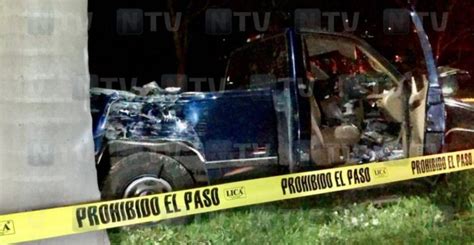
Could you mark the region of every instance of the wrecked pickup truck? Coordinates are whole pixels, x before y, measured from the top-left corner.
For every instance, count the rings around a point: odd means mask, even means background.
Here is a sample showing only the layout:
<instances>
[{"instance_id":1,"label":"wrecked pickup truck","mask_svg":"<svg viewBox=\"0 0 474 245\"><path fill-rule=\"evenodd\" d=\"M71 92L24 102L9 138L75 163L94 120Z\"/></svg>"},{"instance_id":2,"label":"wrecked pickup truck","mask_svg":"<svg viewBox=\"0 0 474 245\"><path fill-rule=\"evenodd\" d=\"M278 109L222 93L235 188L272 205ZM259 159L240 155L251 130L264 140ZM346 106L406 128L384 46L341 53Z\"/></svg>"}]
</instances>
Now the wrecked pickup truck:
<instances>
[{"instance_id":1,"label":"wrecked pickup truck","mask_svg":"<svg viewBox=\"0 0 474 245\"><path fill-rule=\"evenodd\" d=\"M454 120L446 112L451 110L457 117L474 115L474 107L451 99L445 99L429 43L417 16L412 14L426 62L425 76L403 76L384 58L363 41L349 35L309 30L287 30L283 33L257 40L234 52L229 61L225 79L225 92L181 92L161 88L151 83L135 93L103 89L92 89L91 95L96 157L103 198L114 199L159 193L213 183L352 164L361 164L437 153L448 150L457 133L465 136L474 132L458 120ZM472 147L464 144L460 148Z\"/></svg>"}]
</instances>

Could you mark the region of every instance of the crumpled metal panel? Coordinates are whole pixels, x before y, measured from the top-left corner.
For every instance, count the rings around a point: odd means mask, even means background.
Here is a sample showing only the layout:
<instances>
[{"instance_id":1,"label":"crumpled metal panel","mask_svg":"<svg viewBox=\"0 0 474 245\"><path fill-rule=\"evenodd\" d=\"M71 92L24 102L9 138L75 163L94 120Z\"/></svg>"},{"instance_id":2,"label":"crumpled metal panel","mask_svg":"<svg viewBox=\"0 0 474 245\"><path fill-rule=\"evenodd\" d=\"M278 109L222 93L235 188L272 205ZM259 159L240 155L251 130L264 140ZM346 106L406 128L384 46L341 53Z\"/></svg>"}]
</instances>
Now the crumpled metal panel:
<instances>
[{"instance_id":1,"label":"crumpled metal panel","mask_svg":"<svg viewBox=\"0 0 474 245\"><path fill-rule=\"evenodd\" d=\"M200 140L192 124L183 119L182 110L182 103L177 103L181 97L180 94L161 92L146 96L141 96L126 92L115 91L99 89L95 89L91 91L93 109L98 113L102 113L101 118L97 118L95 124L94 136L104 137L108 141L120 139L151 142L156 141L179 141L188 143L199 150L203 148ZM105 96L106 105L95 104L94 101L100 101L99 96Z\"/></svg>"}]
</instances>

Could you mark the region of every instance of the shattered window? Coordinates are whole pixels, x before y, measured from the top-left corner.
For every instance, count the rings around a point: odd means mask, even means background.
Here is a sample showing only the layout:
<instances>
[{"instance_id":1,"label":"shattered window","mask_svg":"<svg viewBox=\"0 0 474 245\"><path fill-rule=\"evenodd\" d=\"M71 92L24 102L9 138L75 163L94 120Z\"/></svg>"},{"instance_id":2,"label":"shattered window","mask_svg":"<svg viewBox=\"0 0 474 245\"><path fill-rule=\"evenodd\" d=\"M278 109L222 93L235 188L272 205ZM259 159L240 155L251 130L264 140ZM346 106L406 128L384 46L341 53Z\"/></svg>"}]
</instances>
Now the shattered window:
<instances>
[{"instance_id":1,"label":"shattered window","mask_svg":"<svg viewBox=\"0 0 474 245\"><path fill-rule=\"evenodd\" d=\"M237 89L245 89L254 88L273 83L281 79L289 78L288 55L288 51L286 41L284 34L282 34L277 36L262 40L240 49L235 52L231 57L227 72L226 83L226 89L230 90Z\"/></svg>"},{"instance_id":2,"label":"shattered window","mask_svg":"<svg viewBox=\"0 0 474 245\"><path fill-rule=\"evenodd\" d=\"M363 86L367 93L381 93L392 88L396 85L396 81L392 75L375 59L369 55L366 51L355 42L347 38L336 36L316 34L304 35L305 59L308 79L312 81L316 81L319 99L324 99L334 94L343 95L349 95L351 91L343 91L351 88L355 85L359 85ZM353 84L354 81L358 81L358 84Z\"/></svg>"},{"instance_id":3,"label":"shattered window","mask_svg":"<svg viewBox=\"0 0 474 245\"><path fill-rule=\"evenodd\" d=\"M328 163L332 164L355 163L362 163L401 158L405 156L402 143L403 132L401 127L404 120L404 109L401 96L395 75L385 65L385 60L366 46L348 37L328 34L307 34L302 37L304 62L306 67L306 77L312 89L314 97L310 98L312 132L311 141L311 158L317 164Z\"/></svg>"}]
</instances>

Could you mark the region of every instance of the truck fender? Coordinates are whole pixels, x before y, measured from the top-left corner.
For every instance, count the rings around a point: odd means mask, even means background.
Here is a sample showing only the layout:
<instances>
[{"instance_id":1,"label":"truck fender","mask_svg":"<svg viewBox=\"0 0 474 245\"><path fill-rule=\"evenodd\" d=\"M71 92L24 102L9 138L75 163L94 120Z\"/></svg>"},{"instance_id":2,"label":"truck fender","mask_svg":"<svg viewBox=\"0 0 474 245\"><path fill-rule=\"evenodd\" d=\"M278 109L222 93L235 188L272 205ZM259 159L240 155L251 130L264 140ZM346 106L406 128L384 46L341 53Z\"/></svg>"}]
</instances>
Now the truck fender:
<instances>
[{"instance_id":1,"label":"truck fender","mask_svg":"<svg viewBox=\"0 0 474 245\"><path fill-rule=\"evenodd\" d=\"M199 151L185 143L181 142L145 142L125 140L116 140L108 142L107 149L110 161L110 165L112 166L121 159L127 156L140 152L152 152L164 155L174 159L184 166L192 175L196 183L201 184L208 184L209 182L204 156Z\"/></svg>"}]
</instances>

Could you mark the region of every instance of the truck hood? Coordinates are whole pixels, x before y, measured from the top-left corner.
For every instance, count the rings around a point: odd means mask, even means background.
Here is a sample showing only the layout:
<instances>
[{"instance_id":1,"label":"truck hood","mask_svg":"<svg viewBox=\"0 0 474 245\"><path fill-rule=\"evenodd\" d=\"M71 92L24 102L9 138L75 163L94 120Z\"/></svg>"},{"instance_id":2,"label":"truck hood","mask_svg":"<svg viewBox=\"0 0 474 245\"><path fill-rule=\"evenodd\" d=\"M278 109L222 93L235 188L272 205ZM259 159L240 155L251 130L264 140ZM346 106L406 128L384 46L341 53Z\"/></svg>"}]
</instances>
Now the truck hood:
<instances>
[{"instance_id":1,"label":"truck hood","mask_svg":"<svg viewBox=\"0 0 474 245\"><path fill-rule=\"evenodd\" d=\"M122 140L126 140L146 142L156 142L165 141L184 142L191 145L197 149L202 149L202 144L192 124L184 119L182 110L183 104L189 102L189 98L182 101L183 94L169 93L165 91L160 91L146 96L142 96L127 92L107 89L93 88L91 91L91 107L93 118L93 128L96 154L100 151L104 141Z\"/></svg>"}]
</instances>

